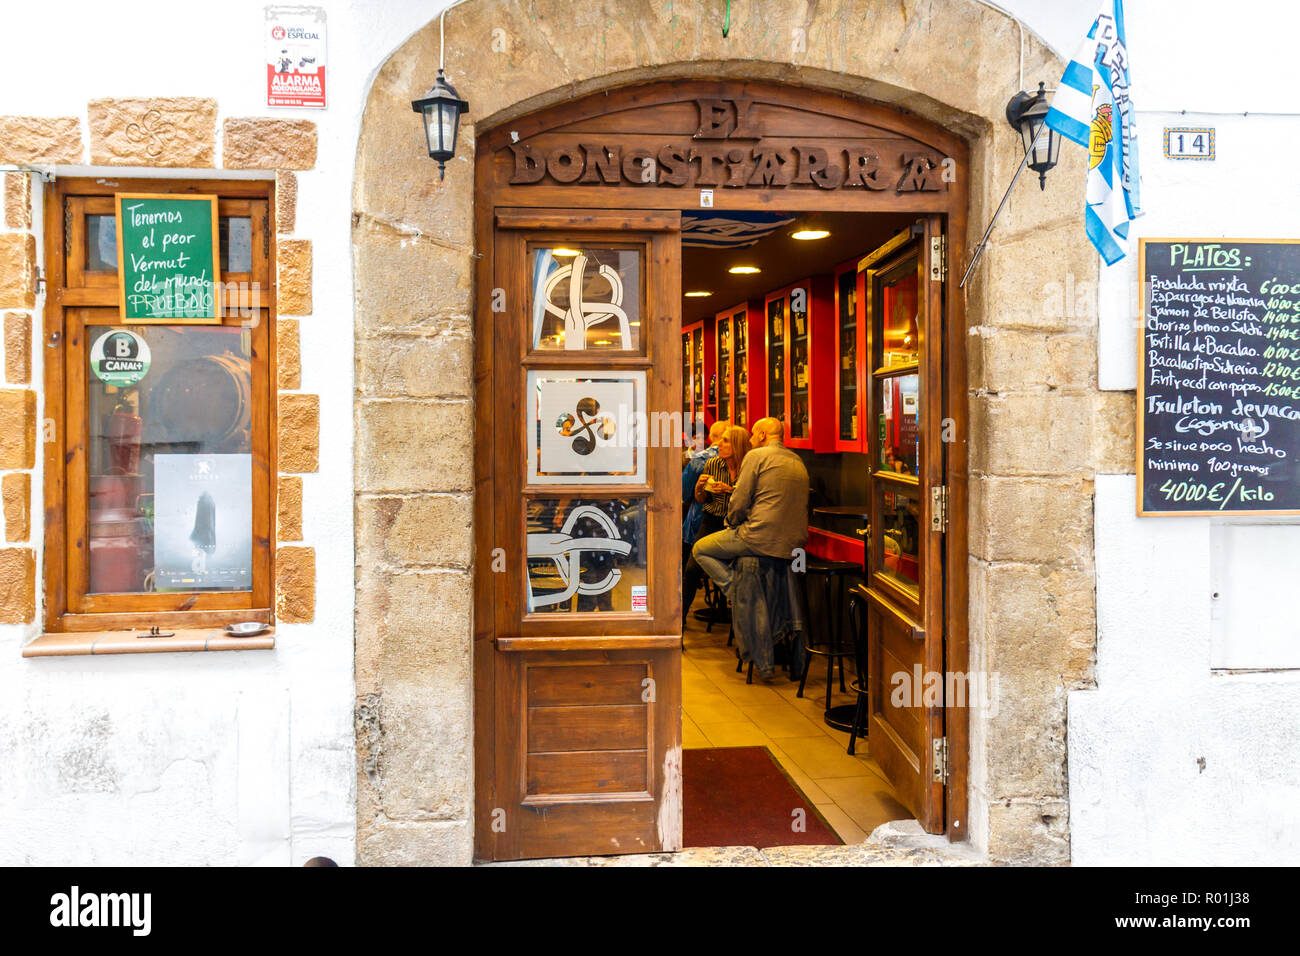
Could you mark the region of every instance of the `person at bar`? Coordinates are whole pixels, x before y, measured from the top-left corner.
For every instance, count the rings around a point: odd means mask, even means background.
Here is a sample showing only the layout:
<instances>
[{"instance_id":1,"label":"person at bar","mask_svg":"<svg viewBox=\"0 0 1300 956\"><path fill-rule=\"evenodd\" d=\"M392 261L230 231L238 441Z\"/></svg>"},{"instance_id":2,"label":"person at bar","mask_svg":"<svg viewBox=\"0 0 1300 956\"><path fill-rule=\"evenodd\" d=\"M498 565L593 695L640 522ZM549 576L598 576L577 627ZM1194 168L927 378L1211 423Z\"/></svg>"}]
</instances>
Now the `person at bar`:
<instances>
[{"instance_id":1,"label":"person at bar","mask_svg":"<svg viewBox=\"0 0 1300 956\"><path fill-rule=\"evenodd\" d=\"M751 447L750 436L743 427L726 427L716 446L718 454L706 462L693 491L694 501L700 505L703 512L696 540L723 529L732 491L739 475L742 464ZM683 624L703 578L703 571L689 552L684 563L683 582Z\"/></svg>"},{"instance_id":2,"label":"person at bar","mask_svg":"<svg viewBox=\"0 0 1300 956\"><path fill-rule=\"evenodd\" d=\"M795 549L805 546L808 536L808 517L809 475L800 457L784 446L784 425L778 419L768 417L754 423L751 439L753 447L745 457L729 502L725 528L696 541L691 555L730 599L732 579L732 563L739 557L754 555L791 559Z\"/></svg>"},{"instance_id":3,"label":"person at bar","mask_svg":"<svg viewBox=\"0 0 1300 956\"><path fill-rule=\"evenodd\" d=\"M731 426L730 422L718 420L710 428L708 434L709 445L703 449L687 451L683 472L682 487L682 503L689 506L683 524L683 542L688 549L699 536L699 529L704 507L695 499L695 487L707 463L718 455L718 446L723 436Z\"/></svg>"}]
</instances>

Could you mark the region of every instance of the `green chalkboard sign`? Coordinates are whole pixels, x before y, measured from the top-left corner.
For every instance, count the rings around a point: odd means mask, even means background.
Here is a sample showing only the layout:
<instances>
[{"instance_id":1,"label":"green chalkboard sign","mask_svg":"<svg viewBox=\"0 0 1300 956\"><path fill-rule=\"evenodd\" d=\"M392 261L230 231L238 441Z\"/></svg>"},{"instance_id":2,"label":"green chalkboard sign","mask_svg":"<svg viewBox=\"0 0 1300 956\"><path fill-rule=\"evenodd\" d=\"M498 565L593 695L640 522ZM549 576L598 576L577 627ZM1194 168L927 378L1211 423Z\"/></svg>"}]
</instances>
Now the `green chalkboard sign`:
<instances>
[{"instance_id":1,"label":"green chalkboard sign","mask_svg":"<svg viewBox=\"0 0 1300 956\"><path fill-rule=\"evenodd\" d=\"M216 195L136 194L115 194L117 222L121 318L123 323L166 322L173 325L220 322L218 205Z\"/></svg>"}]
</instances>

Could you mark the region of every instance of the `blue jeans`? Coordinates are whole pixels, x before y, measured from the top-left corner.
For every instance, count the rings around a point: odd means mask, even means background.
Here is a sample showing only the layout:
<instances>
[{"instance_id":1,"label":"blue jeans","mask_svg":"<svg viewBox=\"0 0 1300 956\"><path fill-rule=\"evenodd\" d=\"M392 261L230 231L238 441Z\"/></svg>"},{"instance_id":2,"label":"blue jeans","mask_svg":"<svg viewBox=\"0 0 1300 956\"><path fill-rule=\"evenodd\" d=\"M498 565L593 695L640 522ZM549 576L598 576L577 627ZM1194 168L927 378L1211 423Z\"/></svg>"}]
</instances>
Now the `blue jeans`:
<instances>
[{"instance_id":1,"label":"blue jeans","mask_svg":"<svg viewBox=\"0 0 1300 956\"><path fill-rule=\"evenodd\" d=\"M703 570L722 590L725 595L730 599L732 579L732 561L745 555L756 554L730 527L698 539L692 549L692 555Z\"/></svg>"}]
</instances>

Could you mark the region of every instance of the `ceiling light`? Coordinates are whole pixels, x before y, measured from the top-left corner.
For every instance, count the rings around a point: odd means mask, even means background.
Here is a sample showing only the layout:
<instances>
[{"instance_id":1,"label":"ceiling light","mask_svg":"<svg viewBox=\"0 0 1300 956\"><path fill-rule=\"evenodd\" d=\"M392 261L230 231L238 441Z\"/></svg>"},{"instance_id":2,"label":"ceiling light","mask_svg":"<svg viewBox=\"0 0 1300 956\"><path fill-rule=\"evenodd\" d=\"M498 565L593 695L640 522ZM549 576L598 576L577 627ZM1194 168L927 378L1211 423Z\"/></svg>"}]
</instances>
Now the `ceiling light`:
<instances>
[{"instance_id":1,"label":"ceiling light","mask_svg":"<svg viewBox=\"0 0 1300 956\"><path fill-rule=\"evenodd\" d=\"M812 228L807 228L792 233L792 238L798 240L817 240L826 238L831 234L828 230Z\"/></svg>"},{"instance_id":2,"label":"ceiling light","mask_svg":"<svg viewBox=\"0 0 1300 956\"><path fill-rule=\"evenodd\" d=\"M558 257L574 257L580 255L580 250L560 247L562 248L555 248L551 250L552 255Z\"/></svg>"},{"instance_id":3,"label":"ceiling light","mask_svg":"<svg viewBox=\"0 0 1300 956\"><path fill-rule=\"evenodd\" d=\"M685 293L685 297L707 297L712 295L711 291L696 290L698 291L689 291Z\"/></svg>"},{"instance_id":4,"label":"ceiling light","mask_svg":"<svg viewBox=\"0 0 1300 956\"><path fill-rule=\"evenodd\" d=\"M757 274L762 271L757 266L742 265L740 266L733 266L728 271L732 274L744 275Z\"/></svg>"}]
</instances>

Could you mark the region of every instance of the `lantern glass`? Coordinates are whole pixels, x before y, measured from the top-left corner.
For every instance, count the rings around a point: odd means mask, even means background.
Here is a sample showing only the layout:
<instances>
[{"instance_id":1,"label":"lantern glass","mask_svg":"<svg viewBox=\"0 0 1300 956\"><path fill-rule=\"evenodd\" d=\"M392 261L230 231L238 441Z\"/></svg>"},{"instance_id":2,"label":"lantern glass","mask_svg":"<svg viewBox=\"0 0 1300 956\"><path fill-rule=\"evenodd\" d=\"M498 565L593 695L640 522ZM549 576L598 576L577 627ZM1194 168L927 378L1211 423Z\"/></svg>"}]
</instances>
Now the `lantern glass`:
<instances>
[{"instance_id":1,"label":"lantern glass","mask_svg":"<svg viewBox=\"0 0 1300 956\"><path fill-rule=\"evenodd\" d=\"M460 111L453 103L444 101L439 103L437 108L438 118L438 141L439 149L448 153L448 159L454 151L457 133L458 120Z\"/></svg>"}]
</instances>

